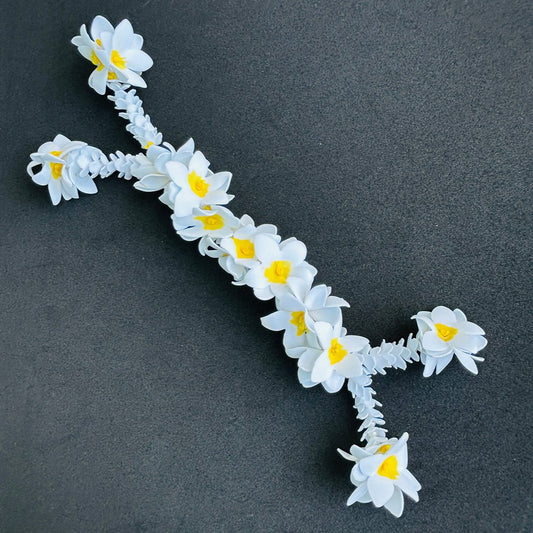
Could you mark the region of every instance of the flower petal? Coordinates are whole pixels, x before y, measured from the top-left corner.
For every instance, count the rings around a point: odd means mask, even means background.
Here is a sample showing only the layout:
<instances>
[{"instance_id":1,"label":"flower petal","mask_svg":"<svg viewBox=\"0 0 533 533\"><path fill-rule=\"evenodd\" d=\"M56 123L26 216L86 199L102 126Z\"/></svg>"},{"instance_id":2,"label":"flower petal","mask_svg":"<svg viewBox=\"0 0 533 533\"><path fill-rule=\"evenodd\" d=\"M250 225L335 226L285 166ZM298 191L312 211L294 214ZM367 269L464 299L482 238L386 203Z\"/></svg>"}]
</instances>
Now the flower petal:
<instances>
[{"instance_id":1,"label":"flower petal","mask_svg":"<svg viewBox=\"0 0 533 533\"><path fill-rule=\"evenodd\" d=\"M437 358L430 356L426 354L426 359L423 374L424 377L430 377L433 373L436 367L437 359Z\"/></svg>"},{"instance_id":2,"label":"flower petal","mask_svg":"<svg viewBox=\"0 0 533 533\"><path fill-rule=\"evenodd\" d=\"M328 379L322 382L322 385L328 393L335 393L339 391L343 386L345 381L345 377L334 371Z\"/></svg>"},{"instance_id":3,"label":"flower petal","mask_svg":"<svg viewBox=\"0 0 533 533\"><path fill-rule=\"evenodd\" d=\"M404 507L404 499L402 491L397 487L395 487L393 495L388 502L385 503L385 508L394 516L398 518L402 515Z\"/></svg>"},{"instance_id":4,"label":"flower petal","mask_svg":"<svg viewBox=\"0 0 533 533\"><path fill-rule=\"evenodd\" d=\"M391 479L378 475L374 475L368 478L367 484L368 490L373 502L376 507L381 507L390 500L394 492L394 485Z\"/></svg>"},{"instance_id":5,"label":"flower petal","mask_svg":"<svg viewBox=\"0 0 533 533\"><path fill-rule=\"evenodd\" d=\"M312 370L311 377L312 381L317 383L321 383L329 378L333 374L333 369L330 363L327 352L324 351L318 358L315 363Z\"/></svg>"},{"instance_id":6,"label":"flower petal","mask_svg":"<svg viewBox=\"0 0 533 533\"><path fill-rule=\"evenodd\" d=\"M366 496L368 492L367 486L366 482L355 489L350 496L347 501L347 506L349 506L359 501L362 497Z\"/></svg>"},{"instance_id":7,"label":"flower petal","mask_svg":"<svg viewBox=\"0 0 533 533\"><path fill-rule=\"evenodd\" d=\"M266 316L261 318L261 322L264 327L270 330L275 331L279 331L283 330L287 328L289 324L288 317L288 313L284 311L276 311Z\"/></svg>"},{"instance_id":8,"label":"flower petal","mask_svg":"<svg viewBox=\"0 0 533 533\"><path fill-rule=\"evenodd\" d=\"M477 365L471 355L456 349L455 353L461 364L469 371L475 375L479 374L478 373Z\"/></svg>"},{"instance_id":9,"label":"flower petal","mask_svg":"<svg viewBox=\"0 0 533 533\"><path fill-rule=\"evenodd\" d=\"M98 14L93 20L91 24L90 31L91 36L95 41L100 37L103 32L107 32L112 33L114 29L110 22L104 17Z\"/></svg>"},{"instance_id":10,"label":"flower petal","mask_svg":"<svg viewBox=\"0 0 533 533\"><path fill-rule=\"evenodd\" d=\"M147 70L153 66L153 61L149 55L145 52L141 50L130 49L124 53L128 68L129 68L138 72L143 72Z\"/></svg>"},{"instance_id":11,"label":"flower petal","mask_svg":"<svg viewBox=\"0 0 533 533\"><path fill-rule=\"evenodd\" d=\"M130 48L133 42L133 38L134 34L132 26L128 19L123 19L117 26L114 31L112 43L112 47L120 51L124 52Z\"/></svg>"},{"instance_id":12,"label":"flower petal","mask_svg":"<svg viewBox=\"0 0 533 533\"><path fill-rule=\"evenodd\" d=\"M456 323L456 317L454 313L448 308L444 306L436 306L431 313L431 320L435 323L441 323L449 326Z\"/></svg>"}]
</instances>

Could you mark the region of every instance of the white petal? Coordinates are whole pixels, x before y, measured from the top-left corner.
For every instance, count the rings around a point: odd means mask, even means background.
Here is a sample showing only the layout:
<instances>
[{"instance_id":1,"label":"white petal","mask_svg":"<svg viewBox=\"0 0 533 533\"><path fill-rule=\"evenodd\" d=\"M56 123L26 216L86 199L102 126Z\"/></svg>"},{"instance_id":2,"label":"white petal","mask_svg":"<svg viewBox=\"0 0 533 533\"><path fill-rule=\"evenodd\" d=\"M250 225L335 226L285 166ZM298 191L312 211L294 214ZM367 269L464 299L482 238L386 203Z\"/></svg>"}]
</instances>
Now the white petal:
<instances>
[{"instance_id":1,"label":"white petal","mask_svg":"<svg viewBox=\"0 0 533 533\"><path fill-rule=\"evenodd\" d=\"M82 192L88 194L94 194L98 192L97 188L92 178L88 176L78 176L73 180L76 187Z\"/></svg>"},{"instance_id":2,"label":"white petal","mask_svg":"<svg viewBox=\"0 0 533 533\"><path fill-rule=\"evenodd\" d=\"M362 475L367 476L372 476L376 474L377 470L383 461L384 460L383 455L373 455L366 458L362 459L358 465L360 471Z\"/></svg>"},{"instance_id":3,"label":"white petal","mask_svg":"<svg viewBox=\"0 0 533 533\"><path fill-rule=\"evenodd\" d=\"M455 314L448 308L444 306L437 306L431 313L431 318L434 323L441 323L449 326L455 324L456 320Z\"/></svg>"},{"instance_id":4,"label":"white petal","mask_svg":"<svg viewBox=\"0 0 533 533\"><path fill-rule=\"evenodd\" d=\"M486 346L487 342L485 338L481 336L477 336L467 335L460 332L453 339L453 343L455 347L467 353L475 354L481 349Z\"/></svg>"},{"instance_id":5,"label":"white petal","mask_svg":"<svg viewBox=\"0 0 533 533\"><path fill-rule=\"evenodd\" d=\"M310 372L307 372L300 368L298 370L298 379L301 385L306 388L310 388L315 386L319 383L316 383L311 380L311 376Z\"/></svg>"},{"instance_id":6,"label":"white petal","mask_svg":"<svg viewBox=\"0 0 533 533\"><path fill-rule=\"evenodd\" d=\"M141 50L131 49L125 52L124 57L126 60L128 68L138 72L143 72L149 69L153 65L153 61L148 54Z\"/></svg>"},{"instance_id":7,"label":"white petal","mask_svg":"<svg viewBox=\"0 0 533 533\"><path fill-rule=\"evenodd\" d=\"M138 189L141 185L144 190L148 190L154 192L163 189L170 182L169 177L165 175L152 174L146 176L142 178L142 180L134 185Z\"/></svg>"},{"instance_id":8,"label":"white petal","mask_svg":"<svg viewBox=\"0 0 533 533\"><path fill-rule=\"evenodd\" d=\"M268 266L274 261L279 259L281 254L277 242L273 238L267 234L261 234L256 237L254 245L255 249L256 256L260 262Z\"/></svg>"},{"instance_id":9,"label":"white petal","mask_svg":"<svg viewBox=\"0 0 533 533\"><path fill-rule=\"evenodd\" d=\"M351 353L343 358L340 362L334 365L334 370L341 375L346 378L350 378L360 376L362 373L362 364L359 358L355 354Z\"/></svg>"},{"instance_id":10,"label":"white petal","mask_svg":"<svg viewBox=\"0 0 533 533\"><path fill-rule=\"evenodd\" d=\"M91 37L95 40L100 37L103 32L108 32L113 33L114 29L110 22L104 17L98 14L93 20L91 24L90 31Z\"/></svg>"},{"instance_id":11,"label":"white petal","mask_svg":"<svg viewBox=\"0 0 533 533\"><path fill-rule=\"evenodd\" d=\"M329 350L333 336L333 326L326 322L315 322L314 329L317 336L320 344L323 349Z\"/></svg>"},{"instance_id":12,"label":"white petal","mask_svg":"<svg viewBox=\"0 0 533 533\"><path fill-rule=\"evenodd\" d=\"M376 507L381 507L390 500L394 492L394 485L391 479L378 475L374 475L368 478L367 484L368 490L373 502Z\"/></svg>"},{"instance_id":13,"label":"white petal","mask_svg":"<svg viewBox=\"0 0 533 533\"><path fill-rule=\"evenodd\" d=\"M189 164L189 170L195 172L199 176L203 178L206 176L209 166L209 162L201 151L196 151L193 155Z\"/></svg>"},{"instance_id":14,"label":"white petal","mask_svg":"<svg viewBox=\"0 0 533 533\"><path fill-rule=\"evenodd\" d=\"M459 325L459 329L460 333L462 333L470 335L485 335L485 333L483 329L479 326L478 325L471 322L465 321L467 322L461 322Z\"/></svg>"},{"instance_id":15,"label":"white petal","mask_svg":"<svg viewBox=\"0 0 533 533\"><path fill-rule=\"evenodd\" d=\"M307 251L305 244L303 242L296 240L292 240L284 244L282 241L280 248L282 251L283 258L291 262L295 267L302 263L305 259Z\"/></svg>"},{"instance_id":16,"label":"white petal","mask_svg":"<svg viewBox=\"0 0 533 533\"><path fill-rule=\"evenodd\" d=\"M116 27L113 35L112 46L120 51L124 51L128 50L131 46L133 42L133 38L134 34L132 26L128 19L124 19Z\"/></svg>"},{"instance_id":17,"label":"white petal","mask_svg":"<svg viewBox=\"0 0 533 533\"><path fill-rule=\"evenodd\" d=\"M37 184L42 186L47 185L50 179L50 172L49 172L45 169L43 164L43 168L39 172L32 176L32 180Z\"/></svg>"},{"instance_id":18,"label":"white petal","mask_svg":"<svg viewBox=\"0 0 533 533\"><path fill-rule=\"evenodd\" d=\"M424 333L422 337L422 346L425 351L436 353L436 354L449 352L451 349L450 345L441 339L438 335L436 331L429 331Z\"/></svg>"},{"instance_id":19,"label":"white petal","mask_svg":"<svg viewBox=\"0 0 533 533\"><path fill-rule=\"evenodd\" d=\"M402 515L404 507L404 499L402 491L397 487L395 487L393 495L388 502L385 503L385 508L394 516L398 518Z\"/></svg>"},{"instance_id":20,"label":"white petal","mask_svg":"<svg viewBox=\"0 0 533 533\"><path fill-rule=\"evenodd\" d=\"M467 320L466 316L461 310L457 309L455 309L454 312L457 322L466 322Z\"/></svg>"},{"instance_id":21,"label":"white petal","mask_svg":"<svg viewBox=\"0 0 533 533\"><path fill-rule=\"evenodd\" d=\"M404 470L404 471L400 473L399 477L396 481L397 486L414 501L418 501L419 499L417 492L421 489L421 485L416 479L408 470Z\"/></svg>"},{"instance_id":22,"label":"white petal","mask_svg":"<svg viewBox=\"0 0 533 533\"><path fill-rule=\"evenodd\" d=\"M298 367L307 372L312 372L314 366L317 360L321 353L320 351L312 348L309 348L303 352L298 361Z\"/></svg>"},{"instance_id":23,"label":"white petal","mask_svg":"<svg viewBox=\"0 0 533 533\"><path fill-rule=\"evenodd\" d=\"M356 458L351 455L350 453L346 452L339 448L337 448L337 452L345 459L354 462L356 461Z\"/></svg>"},{"instance_id":24,"label":"white petal","mask_svg":"<svg viewBox=\"0 0 533 533\"><path fill-rule=\"evenodd\" d=\"M309 310L320 309L325 307L328 294L328 288L324 284L315 286L311 289L305 299L305 304Z\"/></svg>"},{"instance_id":25,"label":"white petal","mask_svg":"<svg viewBox=\"0 0 533 533\"><path fill-rule=\"evenodd\" d=\"M244 279L245 283L249 286L255 288L264 288L268 285L268 281L264 274L264 270L260 267L256 267L258 268L251 269L246 275Z\"/></svg>"},{"instance_id":26,"label":"white petal","mask_svg":"<svg viewBox=\"0 0 533 533\"><path fill-rule=\"evenodd\" d=\"M457 357L463 366L468 370L475 375L479 374L478 373L477 365L471 355L456 349L455 353Z\"/></svg>"},{"instance_id":27,"label":"white petal","mask_svg":"<svg viewBox=\"0 0 533 533\"><path fill-rule=\"evenodd\" d=\"M316 361L311 374L311 379L315 382L320 383L328 379L331 375L333 373L333 369L330 363L327 352L323 352Z\"/></svg>"},{"instance_id":28,"label":"white petal","mask_svg":"<svg viewBox=\"0 0 533 533\"><path fill-rule=\"evenodd\" d=\"M288 317L288 313L284 311L276 311L266 316L261 318L261 322L264 327L270 330L275 331L280 331L286 329L289 325Z\"/></svg>"},{"instance_id":29,"label":"white petal","mask_svg":"<svg viewBox=\"0 0 533 533\"><path fill-rule=\"evenodd\" d=\"M341 389L344 384L345 380L344 376L341 375L334 371L330 377L326 380L322 382L322 385L328 393L336 393Z\"/></svg>"},{"instance_id":30,"label":"white petal","mask_svg":"<svg viewBox=\"0 0 533 533\"><path fill-rule=\"evenodd\" d=\"M354 490L350 496L347 501L347 506L349 506L356 502L360 501L361 498L367 495L368 491L366 483L361 485Z\"/></svg>"},{"instance_id":31,"label":"white petal","mask_svg":"<svg viewBox=\"0 0 533 533\"><path fill-rule=\"evenodd\" d=\"M428 377L432 375L436 367L437 360L438 359L431 356L427 355L426 356L426 360L424 368L423 375L424 377Z\"/></svg>"},{"instance_id":32,"label":"white petal","mask_svg":"<svg viewBox=\"0 0 533 533\"><path fill-rule=\"evenodd\" d=\"M346 335L348 336L340 337L339 342L350 352L358 352L369 344L369 340L361 336L353 335Z\"/></svg>"},{"instance_id":33,"label":"white petal","mask_svg":"<svg viewBox=\"0 0 533 533\"><path fill-rule=\"evenodd\" d=\"M436 367L436 373L437 375L441 373L444 368L450 363L453 358L453 353L446 356L438 358L437 360Z\"/></svg>"},{"instance_id":34,"label":"white petal","mask_svg":"<svg viewBox=\"0 0 533 533\"><path fill-rule=\"evenodd\" d=\"M48 188L49 192L53 205L58 205L61 199L62 194L61 191L61 186L58 179L51 179L48 184Z\"/></svg>"},{"instance_id":35,"label":"white petal","mask_svg":"<svg viewBox=\"0 0 533 533\"><path fill-rule=\"evenodd\" d=\"M90 87L94 89L99 95L104 95L106 91L106 87L108 70L105 68L99 71L95 69L91 74L88 82Z\"/></svg>"}]
</instances>

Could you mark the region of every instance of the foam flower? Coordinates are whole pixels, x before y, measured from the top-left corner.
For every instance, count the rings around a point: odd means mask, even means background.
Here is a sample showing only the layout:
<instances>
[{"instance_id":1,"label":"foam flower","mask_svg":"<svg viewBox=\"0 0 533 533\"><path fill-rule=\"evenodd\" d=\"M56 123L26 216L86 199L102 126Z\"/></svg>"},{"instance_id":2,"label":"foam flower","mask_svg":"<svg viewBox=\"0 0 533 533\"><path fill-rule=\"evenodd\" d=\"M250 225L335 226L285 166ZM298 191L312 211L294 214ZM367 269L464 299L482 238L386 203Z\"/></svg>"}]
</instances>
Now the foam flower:
<instances>
[{"instance_id":1,"label":"foam flower","mask_svg":"<svg viewBox=\"0 0 533 533\"><path fill-rule=\"evenodd\" d=\"M284 330L283 343L288 355L292 357L297 357L305 350L307 334L314 333L315 322L328 322L332 324L340 323L342 317L340 306L350 307L348 303L343 299L331 295L331 288L324 285L318 285L311 288L303 287L303 291L299 294L284 292L276 301L277 310L261 319L263 326L274 331L280 331Z\"/></svg>"},{"instance_id":2,"label":"foam flower","mask_svg":"<svg viewBox=\"0 0 533 533\"><path fill-rule=\"evenodd\" d=\"M420 344L421 358L422 362L425 366L423 375L427 377L432 375L435 370L437 375L449 364L455 354L462 365L473 374L479 373L475 361L481 362L485 359L475 355L486 346L487 342L483 329L474 323L468 321L464 313L458 309L452 310L443 306L438 306L430 312L422 311L411 318L416 319L419 330L417 337Z\"/></svg>"},{"instance_id":3,"label":"foam flower","mask_svg":"<svg viewBox=\"0 0 533 533\"><path fill-rule=\"evenodd\" d=\"M317 345L306 349L298 359L298 377L302 386L309 388L321 383L325 390L332 393L339 391L342 387L346 378L354 378L362 375L363 371L360 352L368 348L369 340L363 337L352 335L346 335L346 329L342 327L342 322L340 320L333 325L326 322L315 322L314 331L316 335Z\"/></svg>"},{"instance_id":4,"label":"foam flower","mask_svg":"<svg viewBox=\"0 0 533 533\"><path fill-rule=\"evenodd\" d=\"M45 143L39 147L38 151L30 156L32 160L27 167L28 172L34 182L42 186L47 186L53 205L57 205L62 198L67 201L73 198L78 198L78 190L90 194L97 193L97 188L93 181L96 172L92 172L92 164L97 163L95 168L100 169L98 161L102 155L101 151L80 141L73 141L62 135L57 135L53 141ZM33 170L38 166L42 167L37 173Z\"/></svg>"},{"instance_id":5,"label":"foam flower","mask_svg":"<svg viewBox=\"0 0 533 533\"><path fill-rule=\"evenodd\" d=\"M179 188L175 186L171 187L173 183L166 169L166 164L171 161L183 163L187 167L194 153L194 142L191 137L186 143L176 150L171 144L165 142L162 146L152 145L148 148L146 154L140 154L135 157L138 164L132 171L133 175L140 180L134 184L135 189L145 192L152 192L163 191L159 199L173 210L174 206L173 200L179 191ZM173 197L171 200L171 193Z\"/></svg>"},{"instance_id":6,"label":"foam flower","mask_svg":"<svg viewBox=\"0 0 533 533\"><path fill-rule=\"evenodd\" d=\"M234 197L226 193L231 180L231 172L212 173L208 168L210 164L201 151L196 151L187 163L176 161L170 161L166 163L165 168L172 182L169 184L168 195L169 200L173 205L175 216L180 217L191 215L193 208L202 208L208 205L226 205Z\"/></svg>"},{"instance_id":7,"label":"foam flower","mask_svg":"<svg viewBox=\"0 0 533 533\"><path fill-rule=\"evenodd\" d=\"M386 439L363 448L355 445L351 446L350 453L338 449L339 453L346 459L356 463L351 472L350 479L356 488L348 499L347 505L351 505L356 502L365 503L372 503L377 507L384 507L396 517L401 516L404 506L404 493L416 502L418 501L418 492L422 487L416 479L407 469L408 460L407 447L408 434L404 433L400 439Z\"/></svg>"},{"instance_id":8,"label":"foam flower","mask_svg":"<svg viewBox=\"0 0 533 533\"><path fill-rule=\"evenodd\" d=\"M255 238L254 250L258 263L249 270L244 279L245 284L253 288L255 296L262 300L269 300L275 296L279 296L288 290L298 291L302 285L310 285L317 272L315 268L305 261L307 250L305 244L293 238L278 243L272 235L260 234Z\"/></svg>"},{"instance_id":9,"label":"foam flower","mask_svg":"<svg viewBox=\"0 0 533 533\"><path fill-rule=\"evenodd\" d=\"M255 253L255 241L257 237L262 234L268 235L278 243L280 242L281 238L277 233L277 229L275 225L269 224L263 224L256 227L252 218L248 215L243 215L239 222L239 226L232 235L221 239L218 243L212 242L211 248L206 254L212 257L217 257L222 268L233 276L235 285L244 285L243 279L250 268L257 265L259 261Z\"/></svg>"},{"instance_id":10,"label":"foam flower","mask_svg":"<svg viewBox=\"0 0 533 533\"><path fill-rule=\"evenodd\" d=\"M214 207L194 208L192 214L184 217L178 217L172 214L173 225L177 232L184 240L191 241L207 236L214 238L218 238L225 237L232 234L234 230L239 224L239 220L226 208L219 206L212 206Z\"/></svg>"},{"instance_id":11,"label":"foam flower","mask_svg":"<svg viewBox=\"0 0 533 533\"><path fill-rule=\"evenodd\" d=\"M98 94L105 94L107 82L118 82L141 87L147 86L140 74L152 67L153 61L142 49L143 40L140 35L134 33L130 22L126 19L119 23L115 29L107 19L99 15L93 19L90 30L90 36L83 24L80 29L80 35L73 38L72 43L77 46L79 53L92 62L96 67L89 77L89 84Z\"/></svg>"}]
</instances>

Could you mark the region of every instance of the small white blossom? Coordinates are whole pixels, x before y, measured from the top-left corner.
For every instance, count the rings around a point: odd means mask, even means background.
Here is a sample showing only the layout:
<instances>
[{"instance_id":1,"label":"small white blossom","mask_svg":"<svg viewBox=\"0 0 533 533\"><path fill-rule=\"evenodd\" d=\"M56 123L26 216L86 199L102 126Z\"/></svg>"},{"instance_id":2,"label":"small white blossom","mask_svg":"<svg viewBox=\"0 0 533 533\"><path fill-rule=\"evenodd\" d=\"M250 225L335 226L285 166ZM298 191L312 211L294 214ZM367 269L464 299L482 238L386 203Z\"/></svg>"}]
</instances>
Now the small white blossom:
<instances>
[{"instance_id":1,"label":"small white blossom","mask_svg":"<svg viewBox=\"0 0 533 533\"><path fill-rule=\"evenodd\" d=\"M377 443L369 445L363 448L355 445L351 446L350 453L338 449L339 453L346 459L356 463L351 472L350 479L356 488L348 499L347 505L351 505L356 502L365 503L372 503L377 507L384 507L396 517L401 516L404 506L404 493L416 502L418 501L418 492L422 487L416 479L407 469L408 460L407 449L408 434L404 433L400 439L384 439Z\"/></svg>"},{"instance_id":2,"label":"small white blossom","mask_svg":"<svg viewBox=\"0 0 533 533\"><path fill-rule=\"evenodd\" d=\"M476 361L481 362L485 359L475 355L486 346L487 341L484 337L485 333L481 327L467 320L463 312L458 309L452 310L443 306L438 306L430 312L423 311L412 317L416 319L419 330L417 337L420 344L421 360L425 366L423 375L427 377L432 375L435 370L437 375L449 364L455 354L463 366L474 374L478 373Z\"/></svg>"},{"instance_id":3,"label":"small white blossom","mask_svg":"<svg viewBox=\"0 0 533 533\"><path fill-rule=\"evenodd\" d=\"M363 369L360 352L367 349L369 341L364 337L352 335L346 335L347 331L342 326L340 319L335 325L325 322L316 322L314 326L317 342L317 346L308 348L303 352L298 361L298 377L303 387L312 387L321 383L325 390L332 393L337 392L342 388L346 378L354 378L362 375Z\"/></svg>"},{"instance_id":4,"label":"small white blossom","mask_svg":"<svg viewBox=\"0 0 533 533\"><path fill-rule=\"evenodd\" d=\"M179 162L188 166L194 152L194 140L191 138L177 150L168 143L164 143L163 146L151 145L148 149L146 155L140 154L136 156L137 164L136 168L132 170L133 175L140 180L134 184L135 189L145 192L154 192L162 190L163 192L159 199L173 210L174 204L170 198L169 189L173 182L167 172L166 164L171 161ZM178 187L173 187L174 199L178 191Z\"/></svg>"},{"instance_id":5,"label":"small white blossom","mask_svg":"<svg viewBox=\"0 0 533 533\"><path fill-rule=\"evenodd\" d=\"M32 161L28 165L27 170L33 181L39 185L47 186L53 204L57 205L62 198L68 201L73 198L78 198L78 190L85 193L92 194L98 192L93 180L101 166L100 159L103 155L101 151L80 141L72 141L62 135L57 135L53 141L45 143L39 147L38 152L31 154ZM42 167L37 173L33 170L38 166Z\"/></svg>"},{"instance_id":6,"label":"small white blossom","mask_svg":"<svg viewBox=\"0 0 533 533\"><path fill-rule=\"evenodd\" d=\"M201 151L196 151L187 163L173 160L166 163L165 169L172 182L168 185L168 199L173 206L175 215L181 217L190 215L193 209L216 205L225 205L230 202L233 196L226 193L231 180L231 172L220 172L213 174L208 168L210 164Z\"/></svg>"},{"instance_id":7,"label":"small white blossom","mask_svg":"<svg viewBox=\"0 0 533 533\"><path fill-rule=\"evenodd\" d=\"M134 33L130 22L126 19L120 22L115 29L108 20L99 15L92 22L89 35L84 24L80 29L80 35L73 38L72 43L77 46L80 54L91 61L96 67L89 77L89 84L98 94L105 94L107 83L117 82L146 88L146 84L140 74L150 68L154 61L142 50L143 38L139 35Z\"/></svg>"},{"instance_id":8,"label":"small white blossom","mask_svg":"<svg viewBox=\"0 0 533 533\"><path fill-rule=\"evenodd\" d=\"M174 227L179 235L185 240L192 241L202 237L221 238L231 235L240 222L228 209L221 206L213 206L213 208L209 207L205 207L202 209L194 208L192 214L182 217L178 217L174 214L172 217Z\"/></svg>"},{"instance_id":9,"label":"small white blossom","mask_svg":"<svg viewBox=\"0 0 533 533\"><path fill-rule=\"evenodd\" d=\"M207 255L218 258L219 263L224 270L234 276L234 285L244 285L243 279L250 268L257 265L259 261L255 253L255 241L258 235L267 234L279 243L281 238L277 233L276 226L269 224L263 224L256 227L252 218L248 215L243 215L240 220L239 225L232 236L226 237L217 242L212 242L210 249L206 251Z\"/></svg>"},{"instance_id":10,"label":"small white blossom","mask_svg":"<svg viewBox=\"0 0 533 533\"><path fill-rule=\"evenodd\" d=\"M261 319L263 326L273 331L285 330L283 338L283 343L288 355L292 357L299 357L307 345L306 337L310 332L314 333L315 322L327 322L333 325L342 321L341 306L349 307L348 303L343 299L331 295L331 288L324 285L318 285L311 288L305 286L303 292L297 295L287 292L276 299L276 306L278 310L266 316Z\"/></svg>"},{"instance_id":11,"label":"small white blossom","mask_svg":"<svg viewBox=\"0 0 533 533\"><path fill-rule=\"evenodd\" d=\"M279 244L273 236L264 233L255 237L255 253L258 263L249 270L244 279L245 284L253 288L255 296L262 300L268 300L276 296L280 296L288 290L299 291L298 287L311 284L317 272L315 268L305 261L307 250L305 244L293 238L287 239Z\"/></svg>"}]
</instances>

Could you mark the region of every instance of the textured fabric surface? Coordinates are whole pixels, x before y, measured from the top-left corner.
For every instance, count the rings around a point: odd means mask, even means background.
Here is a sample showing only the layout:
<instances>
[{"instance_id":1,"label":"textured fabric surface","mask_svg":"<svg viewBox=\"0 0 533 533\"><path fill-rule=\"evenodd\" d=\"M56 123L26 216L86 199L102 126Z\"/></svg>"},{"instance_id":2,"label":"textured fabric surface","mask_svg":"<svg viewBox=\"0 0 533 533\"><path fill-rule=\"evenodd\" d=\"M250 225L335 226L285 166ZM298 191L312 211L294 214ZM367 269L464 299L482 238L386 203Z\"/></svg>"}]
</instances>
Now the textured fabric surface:
<instances>
[{"instance_id":1,"label":"textured fabric surface","mask_svg":"<svg viewBox=\"0 0 533 533\"><path fill-rule=\"evenodd\" d=\"M0 295L0 531L522 531L531 530L531 351L530 300L531 188L530 143L531 9L526 1L230 1L2 2L2 126ZM404 516L397 520L370 505L344 506L352 489L349 464L334 451L358 442L357 423L347 390L331 396L320 389L304 390L297 381L295 362L284 355L280 335L263 329L258 319L272 310L272 303L257 302L249 289L234 287L216 263L173 234L167 207L121 180L98 181L99 194L52 207L45 189L34 185L24 171L31 152L58 132L106 151L139 152L110 103L86 86L91 67L68 41L99 12L115 23L127 16L144 39L155 66L145 75L144 106L166 139L177 147L191 135L216 169L233 171L231 210L279 225L280 235L302 239L322 281L352 305L344 314L347 331L368 337L372 343L398 339L416 329L410 315L440 304L459 308L486 330L489 343L476 378L454 361L441 375L424 380L420 364L374 380L391 437L409 431L410 469L423 485L418 505L407 500Z\"/></svg>"}]
</instances>

